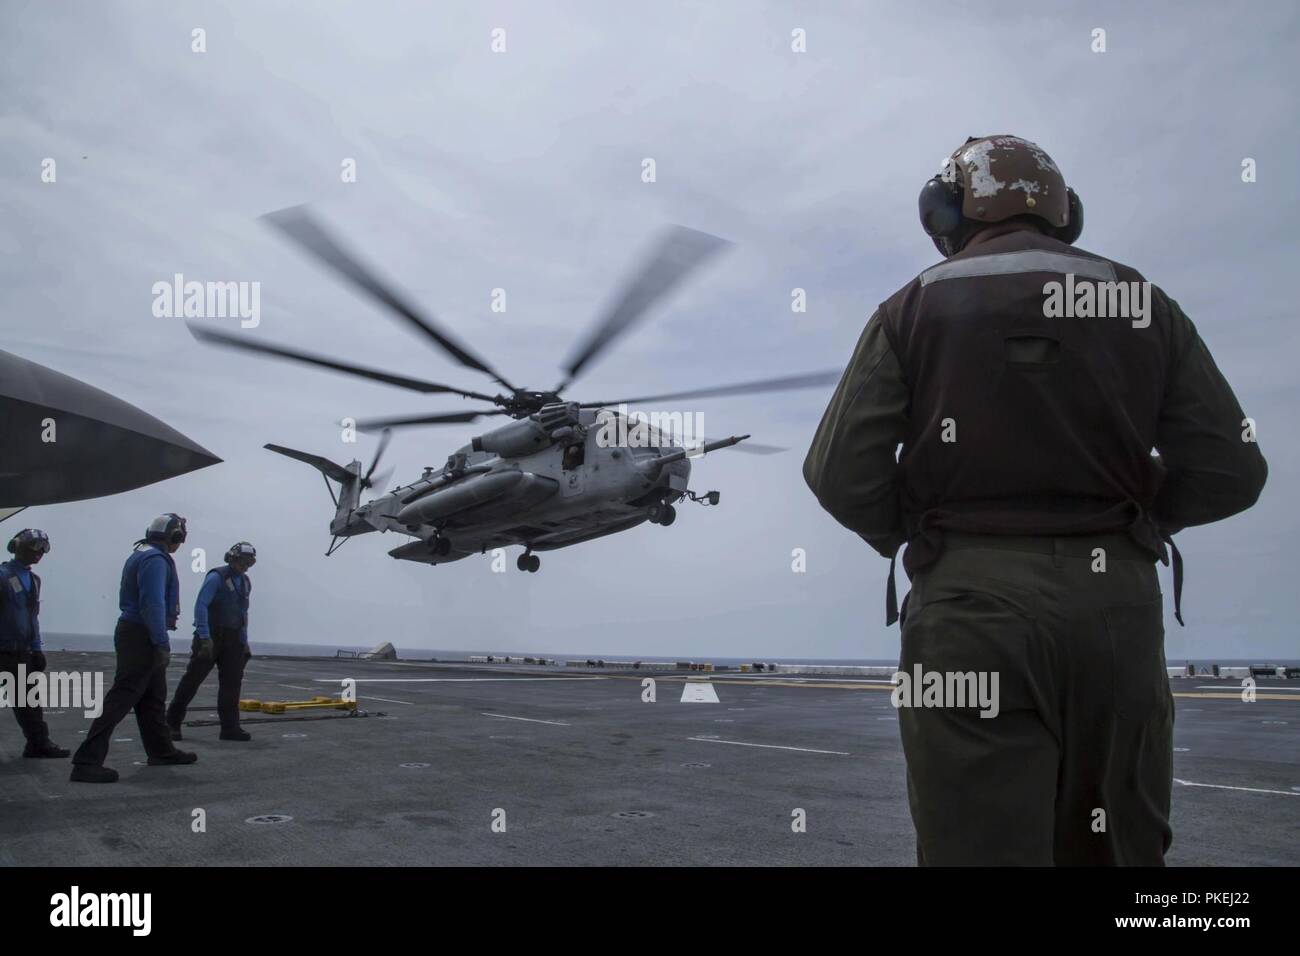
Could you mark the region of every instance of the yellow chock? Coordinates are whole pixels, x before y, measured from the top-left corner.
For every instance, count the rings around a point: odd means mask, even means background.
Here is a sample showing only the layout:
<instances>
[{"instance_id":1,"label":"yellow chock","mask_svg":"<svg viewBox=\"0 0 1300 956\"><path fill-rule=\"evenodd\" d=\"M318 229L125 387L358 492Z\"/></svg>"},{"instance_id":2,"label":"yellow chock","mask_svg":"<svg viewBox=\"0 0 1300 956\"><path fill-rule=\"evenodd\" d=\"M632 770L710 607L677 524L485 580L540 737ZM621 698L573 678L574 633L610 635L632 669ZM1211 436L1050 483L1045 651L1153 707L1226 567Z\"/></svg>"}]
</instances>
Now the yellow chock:
<instances>
[{"instance_id":1,"label":"yellow chock","mask_svg":"<svg viewBox=\"0 0 1300 956\"><path fill-rule=\"evenodd\" d=\"M254 699L241 699L239 702L239 711L252 711L256 712L261 710L261 702Z\"/></svg>"},{"instance_id":2,"label":"yellow chock","mask_svg":"<svg viewBox=\"0 0 1300 956\"><path fill-rule=\"evenodd\" d=\"M263 713L279 714L304 710L321 709L356 710L356 703L352 701L345 701L335 698L324 696L316 696L309 700L303 701L261 702L260 708Z\"/></svg>"}]
</instances>

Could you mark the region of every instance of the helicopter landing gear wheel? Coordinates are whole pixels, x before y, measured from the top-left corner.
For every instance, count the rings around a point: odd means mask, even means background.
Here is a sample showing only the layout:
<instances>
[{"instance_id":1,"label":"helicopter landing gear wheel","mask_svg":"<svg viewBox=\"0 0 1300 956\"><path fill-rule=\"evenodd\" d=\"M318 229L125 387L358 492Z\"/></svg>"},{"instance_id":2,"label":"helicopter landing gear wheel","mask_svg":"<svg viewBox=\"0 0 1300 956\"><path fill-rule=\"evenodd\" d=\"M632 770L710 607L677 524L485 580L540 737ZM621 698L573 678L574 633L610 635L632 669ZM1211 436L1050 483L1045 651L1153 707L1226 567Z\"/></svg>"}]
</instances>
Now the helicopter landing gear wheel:
<instances>
[{"instance_id":1,"label":"helicopter landing gear wheel","mask_svg":"<svg viewBox=\"0 0 1300 956\"><path fill-rule=\"evenodd\" d=\"M430 547L431 552L436 556L445 556L449 554L452 547L450 539L445 537L439 536L432 541Z\"/></svg>"},{"instance_id":2,"label":"helicopter landing gear wheel","mask_svg":"<svg viewBox=\"0 0 1300 956\"><path fill-rule=\"evenodd\" d=\"M667 527L676 520L676 510L672 505L665 502L660 502L651 506L648 512L648 520L652 523Z\"/></svg>"},{"instance_id":3,"label":"helicopter landing gear wheel","mask_svg":"<svg viewBox=\"0 0 1300 956\"><path fill-rule=\"evenodd\" d=\"M529 553L524 553L519 556L517 560L517 566L518 570L533 573L537 572L540 568L540 558L536 555Z\"/></svg>"}]
</instances>

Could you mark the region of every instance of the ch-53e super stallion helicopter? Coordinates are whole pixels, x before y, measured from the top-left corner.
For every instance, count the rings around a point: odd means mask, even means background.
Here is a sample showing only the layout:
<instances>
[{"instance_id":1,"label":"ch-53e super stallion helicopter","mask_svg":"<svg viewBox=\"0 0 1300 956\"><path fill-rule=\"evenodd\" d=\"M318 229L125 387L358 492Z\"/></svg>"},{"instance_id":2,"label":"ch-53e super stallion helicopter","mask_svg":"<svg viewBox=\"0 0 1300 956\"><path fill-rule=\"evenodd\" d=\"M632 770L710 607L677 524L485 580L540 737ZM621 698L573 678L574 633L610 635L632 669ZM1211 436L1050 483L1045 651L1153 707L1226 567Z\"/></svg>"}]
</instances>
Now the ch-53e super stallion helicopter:
<instances>
[{"instance_id":1,"label":"ch-53e super stallion helicopter","mask_svg":"<svg viewBox=\"0 0 1300 956\"><path fill-rule=\"evenodd\" d=\"M328 556L350 537L375 531L404 533L415 539L388 552L394 558L437 565L510 545L524 546L516 567L534 573L541 565L535 551L549 551L630 529L647 521L667 527L676 519L675 503L685 499L716 506L720 493L690 491L691 457L743 442L747 435L668 448L660 433L607 408L629 404L815 387L838 381L839 372L830 371L608 401L580 402L561 399L561 392L599 355L693 269L729 243L686 227L673 227L572 354L561 382L548 392L518 388L428 317L417 312L338 244L302 206L264 216L273 227L429 339L459 364L488 375L506 391L491 395L416 379L192 325L191 332L201 341L318 366L424 393L447 393L490 403L496 407L359 422L362 431L383 430L379 446L367 471L357 459L345 466L316 455L268 443L265 448L316 467L324 476L336 507ZM478 436L451 455L441 470L428 468L418 480L361 504L361 492L384 482L373 474L394 427L467 422L501 414L515 420ZM609 442L607 426L621 421L623 436L648 436L648 441ZM762 453L782 450L752 444L738 448ZM341 485L336 496L330 479Z\"/></svg>"}]
</instances>

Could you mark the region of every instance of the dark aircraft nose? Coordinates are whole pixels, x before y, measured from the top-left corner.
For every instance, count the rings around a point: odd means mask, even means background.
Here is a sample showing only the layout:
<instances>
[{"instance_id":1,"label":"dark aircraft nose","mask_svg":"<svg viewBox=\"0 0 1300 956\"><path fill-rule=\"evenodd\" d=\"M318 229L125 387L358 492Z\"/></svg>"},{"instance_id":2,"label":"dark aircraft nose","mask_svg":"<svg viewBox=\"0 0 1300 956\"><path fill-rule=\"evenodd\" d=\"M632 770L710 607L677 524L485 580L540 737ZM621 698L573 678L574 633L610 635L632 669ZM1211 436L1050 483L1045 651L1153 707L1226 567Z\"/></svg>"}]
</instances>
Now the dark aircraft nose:
<instances>
[{"instance_id":1,"label":"dark aircraft nose","mask_svg":"<svg viewBox=\"0 0 1300 956\"><path fill-rule=\"evenodd\" d=\"M100 497L130 490L218 463L220 459L176 430L138 408L88 384L12 354L0 350L0 506L31 506Z\"/></svg>"}]
</instances>

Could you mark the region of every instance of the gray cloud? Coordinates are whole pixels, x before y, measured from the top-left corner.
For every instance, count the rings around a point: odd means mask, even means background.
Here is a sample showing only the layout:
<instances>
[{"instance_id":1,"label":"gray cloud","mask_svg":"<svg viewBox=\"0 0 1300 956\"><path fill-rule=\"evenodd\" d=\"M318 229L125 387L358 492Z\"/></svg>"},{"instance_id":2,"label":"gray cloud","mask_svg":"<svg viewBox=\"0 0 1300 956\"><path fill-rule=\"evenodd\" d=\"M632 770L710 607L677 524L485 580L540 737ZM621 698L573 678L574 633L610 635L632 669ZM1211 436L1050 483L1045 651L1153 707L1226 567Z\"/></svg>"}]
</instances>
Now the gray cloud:
<instances>
[{"instance_id":1,"label":"gray cloud","mask_svg":"<svg viewBox=\"0 0 1300 956\"><path fill-rule=\"evenodd\" d=\"M189 515L194 543L217 555L239 537L259 545L253 640L665 654L891 658L898 635L883 628L883 563L820 511L803 486L798 466L828 394L813 392L701 402L710 434L749 433L793 451L762 460L721 452L697 465L692 484L724 491L719 510L688 509L670 531L650 526L549 556L540 576L491 575L484 560L435 569L389 560L393 538L363 537L325 561L329 504L317 474L260 449L269 440L345 459L371 451L340 444L338 419L459 406L197 346L177 321L152 317L150 285L172 275L262 282L262 336L472 388L484 384L424 345L254 221L275 208L308 201L374 265L517 380L550 386L569 347L661 224L679 221L738 243L580 381L577 395L675 387L842 365L873 307L936 257L914 219L918 186L965 135L1012 130L1044 144L1088 203L1084 247L1133 264L1177 298L1200 329L1259 429L1273 473L1260 505L1247 515L1181 536L1188 564L1187 629L1170 629L1169 656L1294 656L1296 508L1283 502L1296 477L1294 273L1296 13L1286 5L1092 4L1063 12L1028 3L761 5L625 4L298 4L12 6L1 45L0 175L9 207L0 236L7 348L107 388L163 418L227 459L217 468L110 499L29 511L55 538L46 568L46 629L106 632L112 625L120 560L152 514L173 509ZM442 459L479 429L468 426L402 432L389 452L400 480ZM808 289L809 313L790 314L792 287ZM1259 161L1259 183L1239 182L1244 156ZM359 182L339 182L342 158L357 158ZM508 54L489 52L492 28L507 29ZM190 53L191 28L207 29L208 53ZM40 183L40 161L58 160L58 184ZM791 574L790 551L807 549L809 573ZM508 289L508 314L489 311L494 287ZM792 28L807 30L808 53L789 52ZM1089 51L1092 28L1107 29L1108 53ZM640 182L640 161L657 160L658 183Z\"/></svg>"}]
</instances>

